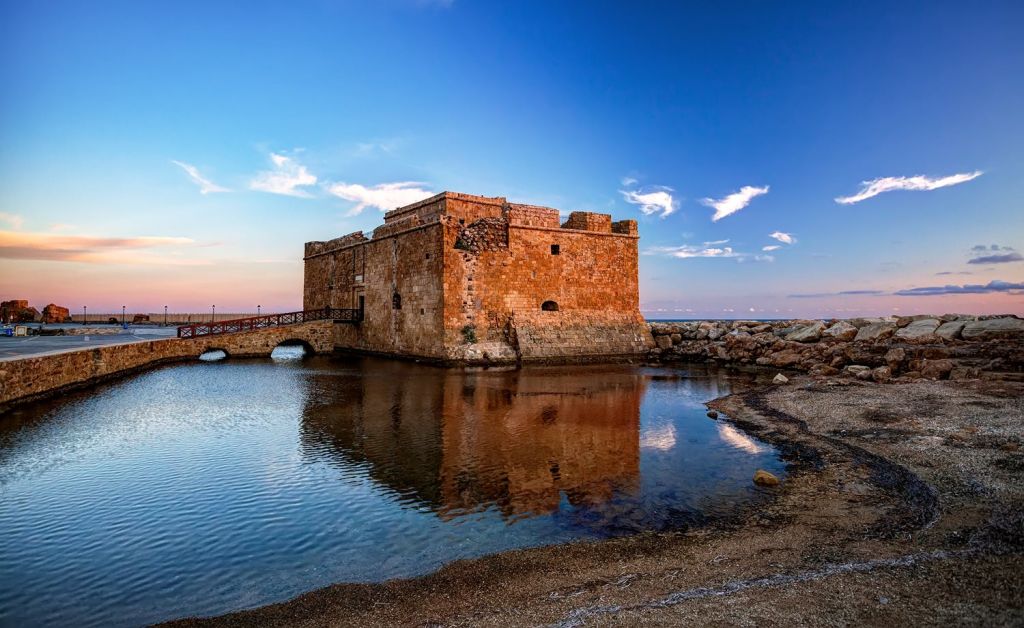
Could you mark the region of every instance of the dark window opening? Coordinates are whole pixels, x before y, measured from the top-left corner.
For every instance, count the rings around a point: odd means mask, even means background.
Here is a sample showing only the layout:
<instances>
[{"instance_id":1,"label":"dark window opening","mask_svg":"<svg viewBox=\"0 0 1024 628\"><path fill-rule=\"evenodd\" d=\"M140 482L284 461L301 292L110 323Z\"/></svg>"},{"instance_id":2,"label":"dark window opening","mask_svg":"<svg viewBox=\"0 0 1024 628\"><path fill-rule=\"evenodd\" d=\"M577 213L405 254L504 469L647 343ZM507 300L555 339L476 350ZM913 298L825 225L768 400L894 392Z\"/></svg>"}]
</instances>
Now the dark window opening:
<instances>
[{"instance_id":1,"label":"dark window opening","mask_svg":"<svg viewBox=\"0 0 1024 628\"><path fill-rule=\"evenodd\" d=\"M541 308L544 311L559 311L559 305L554 301L546 301L542 303Z\"/></svg>"},{"instance_id":2,"label":"dark window opening","mask_svg":"<svg viewBox=\"0 0 1024 628\"><path fill-rule=\"evenodd\" d=\"M397 310L401 310L401 295L395 291L392 298L393 309Z\"/></svg>"},{"instance_id":3,"label":"dark window opening","mask_svg":"<svg viewBox=\"0 0 1024 628\"><path fill-rule=\"evenodd\" d=\"M425 314L425 308L421 308L421 315Z\"/></svg>"},{"instance_id":4,"label":"dark window opening","mask_svg":"<svg viewBox=\"0 0 1024 628\"><path fill-rule=\"evenodd\" d=\"M428 260L431 258L431 254L429 252L425 254L425 259L429 259Z\"/></svg>"},{"instance_id":5,"label":"dark window opening","mask_svg":"<svg viewBox=\"0 0 1024 628\"><path fill-rule=\"evenodd\" d=\"M459 220L459 224L461 225L465 225L465 219L460 218Z\"/></svg>"},{"instance_id":6,"label":"dark window opening","mask_svg":"<svg viewBox=\"0 0 1024 628\"><path fill-rule=\"evenodd\" d=\"M560 245L558 244L552 244L551 247L551 254L554 255L559 255L560 253Z\"/></svg>"}]
</instances>

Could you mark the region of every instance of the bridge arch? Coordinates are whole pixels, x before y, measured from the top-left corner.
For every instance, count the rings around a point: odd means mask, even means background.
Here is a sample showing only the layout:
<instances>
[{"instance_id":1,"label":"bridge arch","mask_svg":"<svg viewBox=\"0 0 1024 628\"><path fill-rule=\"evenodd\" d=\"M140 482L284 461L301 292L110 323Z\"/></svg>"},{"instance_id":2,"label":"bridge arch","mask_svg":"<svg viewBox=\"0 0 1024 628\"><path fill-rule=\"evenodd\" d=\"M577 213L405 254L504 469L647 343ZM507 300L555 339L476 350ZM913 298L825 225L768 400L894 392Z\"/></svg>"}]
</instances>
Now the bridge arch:
<instances>
[{"instance_id":1,"label":"bridge arch","mask_svg":"<svg viewBox=\"0 0 1024 628\"><path fill-rule=\"evenodd\" d=\"M205 349L199 354L198 359L203 361L210 362L222 361L229 358L230 354L227 350L216 347L210 347Z\"/></svg>"},{"instance_id":2,"label":"bridge arch","mask_svg":"<svg viewBox=\"0 0 1024 628\"><path fill-rule=\"evenodd\" d=\"M306 340L299 338L288 338L277 344L271 352L270 357L276 359L303 359L316 353L315 348Z\"/></svg>"}]
</instances>

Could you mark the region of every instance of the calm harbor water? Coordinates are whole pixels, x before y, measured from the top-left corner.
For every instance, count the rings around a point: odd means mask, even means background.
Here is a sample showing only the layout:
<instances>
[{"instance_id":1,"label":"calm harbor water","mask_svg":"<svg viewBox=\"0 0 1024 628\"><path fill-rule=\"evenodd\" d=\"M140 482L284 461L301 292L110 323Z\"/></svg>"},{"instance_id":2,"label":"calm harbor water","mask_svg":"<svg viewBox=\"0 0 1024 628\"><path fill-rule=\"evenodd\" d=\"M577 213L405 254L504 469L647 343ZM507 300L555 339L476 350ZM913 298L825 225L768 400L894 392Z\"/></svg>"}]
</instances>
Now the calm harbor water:
<instances>
[{"instance_id":1,"label":"calm harbor water","mask_svg":"<svg viewBox=\"0 0 1024 628\"><path fill-rule=\"evenodd\" d=\"M452 560L514 548L694 526L768 497L750 482L756 468L785 472L776 450L706 416L703 403L744 383L716 371L628 366L540 367L517 370L451 370L388 360L319 358L303 360L223 361L166 367L58 400L24 407L0 417L0 625L136 625L191 615L211 615L282 600L339 581L373 581L424 574Z\"/></svg>"}]
</instances>

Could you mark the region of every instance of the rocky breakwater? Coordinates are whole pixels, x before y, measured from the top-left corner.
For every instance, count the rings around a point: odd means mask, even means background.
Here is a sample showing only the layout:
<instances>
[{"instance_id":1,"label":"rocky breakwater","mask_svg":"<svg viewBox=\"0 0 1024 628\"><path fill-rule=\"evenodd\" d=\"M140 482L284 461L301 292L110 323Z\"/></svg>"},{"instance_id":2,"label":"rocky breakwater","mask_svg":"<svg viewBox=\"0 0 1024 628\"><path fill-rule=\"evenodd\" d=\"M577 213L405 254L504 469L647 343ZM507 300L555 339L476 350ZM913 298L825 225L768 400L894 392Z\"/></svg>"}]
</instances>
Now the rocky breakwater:
<instances>
[{"instance_id":1,"label":"rocky breakwater","mask_svg":"<svg viewBox=\"0 0 1024 628\"><path fill-rule=\"evenodd\" d=\"M917 315L901 317L817 320L655 322L649 324L657 347L650 353L657 360L711 362L732 366L755 366L798 371L821 376L845 375L878 381L921 379L1014 379L1024 381L1024 319L1014 316Z\"/></svg>"}]
</instances>

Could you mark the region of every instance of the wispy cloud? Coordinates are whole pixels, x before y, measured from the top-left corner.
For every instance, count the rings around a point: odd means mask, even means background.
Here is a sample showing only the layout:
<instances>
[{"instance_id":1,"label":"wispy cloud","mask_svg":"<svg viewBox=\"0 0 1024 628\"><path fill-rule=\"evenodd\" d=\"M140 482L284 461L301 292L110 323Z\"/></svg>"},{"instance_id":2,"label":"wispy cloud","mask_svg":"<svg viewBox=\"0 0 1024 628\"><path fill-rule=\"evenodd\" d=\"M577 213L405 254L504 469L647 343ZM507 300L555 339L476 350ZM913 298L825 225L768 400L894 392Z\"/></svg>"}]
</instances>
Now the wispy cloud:
<instances>
[{"instance_id":1,"label":"wispy cloud","mask_svg":"<svg viewBox=\"0 0 1024 628\"><path fill-rule=\"evenodd\" d=\"M350 210L349 215L358 214L367 207L375 207L382 211L387 211L422 200L435 194L422 186L426 184L415 182L404 182L384 183L369 187L358 184L349 184L341 182L328 185L326 188L329 193L345 200L358 203Z\"/></svg>"},{"instance_id":2,"label":"wispy cloud","mask_svg":"<svg viewBox=\"0 0 1024 628\"><path fill-rule=\"evenodd\" d=\"M1014 249L1008 246L1001 246L993 244L989 246L979 245L972 247L972 252L977 253L989 253L971 259L966 263L970 264L993 264L1008 263L1024 261L1024 257Z\"/></svg>"},{"instance_id":3,"label":"wispy cloud","mask_svg":"<svg viewBox=\"0 0 1024 628\"><path fill-rule=\"evenodd\" d=\"M748 186L743 186L739 191L728 195L721 199L717 199L706 198L701 200L702 204L715 208L715 212L711 220L715 222L730 215L748 206L752 199L760 195L767 194L769 190L769 186L760 187Z\"/></svg>"},{"instance_id":4,"label":"wispy cloud","mask_svg":"<svg viewBox=\"0 0 1024 628\"><path fill-rule=\"evenodd\" d=\"M621 179L621 183L623 186L630 187L634 186L638 183L637 179L632 177L626 176Z\"/></svg>"},{"instance_id":5,"label":"wispy cloud","mask_svg":"<svg viewBox=\"0 0 1024 628\"><path fill-rule=\"evenodd\" d=\"M678 258L730 258L739 257L740 254L736 253L732 247L722 245L728 242L728 240L723 241L705 242L700 246L694 245L683 245L674 247L664 246L657 246L646 249L645 254L652 255L665 255Z\"/></svg>"},{"instance_id":6,"label":"wispy cloud","mask_svg":"<svg viewBox=\"0 0 1024 628\"><path fill-rule=\"evenodd\" d=\"M781 245L767 245L762 247L762 251L768 252L777 250L781 248Z\"/></svg>"},{"instance_id":7,"label":"wispy cloud","mask_svg":"<svg viewBox=\"0 0 1024 628\"><path fill-rule=\"evenodd\" d=\"M175 248L198 246L193 239L181 237L142 236L136 237L105 237L81 235L63 235L51 233L32 233L0 231L0 258L10 259L58 261L97 263L200 265L209 263L189 256L154 255L151 249L163 249L168 253Z\"/></svg>"},{"instance_id":8,"label":"wispy cloud","mask_svg":"<svg viewBox=\"0 0 1024 628\"><path fill-rule=\"evenodd\" d=\"M968 294L980 294L1024 291L1024 283L1017 283L994 280L986 284L973 284L918 287L893 291L873 290L855 290L835 292L811 293L789 294L786 298L806 298L848 296L926 296Z\"/></svg>"},{"instance_id":9,"label":"wispy cloud","mask_svg":"<svg viewBox=\"0 0 1024 628\"><path fill-rule=\"evenodd\" d=\"M303 188L317 184L317 177L309 172L306 167L298 163L291 157L277 153L271 153L270 158L274 165L274 170L260 172L250 183L250 188L258 191L303 198L308 198L312 195Z\"/></svg>"},{"instance_id":10,"label":"wispy cloud","mask_svg":"<svg viewBox=\"0 0 1024 628\"><path fill-rule=\"evenodd\" d=\"M971 275L974 273L967 271L943 271L935 273L936 276L961 275Z\"/></svg>"},{"instance_id":11,"label":"wispy cloud","mask_svg":"<svg viewBox=\"0 0 1024 628\"><path fill-rule=\"evenodd\" d=\"M899 190L906 190L927 191L968 182L982 175L982 170L968 173L961 173L943 177L934 178L922 175L907 177L884 177L862 182L862 187L859 192L851 196L835 198L836 202L842 204L853 204L876 196L882 193Z\"/></svg>"},{"instance_id":12,"label":"wispy cloud","mask_svg":"<svg viewBox=\"0 0 1024 628\"><path fill-rule=\"evenodd\" d=\"M663 218L671 214L678 209L679 204L672 194L673 189L665 186L653 186L645 191L635 190L619 190L628 203L640 206L640 210L646 215L659 214ZM623 183L628 180L636 183L634 179L626 178Z\"/></svg>"},{"instance_id":13,"label":"wispy cloud","mask_svg":"<svg viewBox=\"0 0 1024 628\"><path fill-rule=\"evenodd\" d=\"M22 216L5 212L0 212L0 221L8 224L12 229L20 229L24 223L24 219Z\"/></svg>"},{"instance_id":14,"label":"wispy cloud","mask_svg":"<svg viewBox=\"0 0 1024 628\"><path fill-rule=\"evenodd\" d=\"M904 296L927 296L957 294L980 294L1000 292L1006 292L1024 290L1024 283L1016 283L994 280L985 285L977 284L951 285L913 288L896 291L893 295Z\"/></svg>"},{"instance_id":15,"label":"wispy cloud","mask_svg":"<svg viewBox=\"0 0 1024 628\"><path fill-rule=\"evenodd\" d=\"M787 298L811 298L837 296L872 296L885 295L887 292L880 290L850 290L848 291L813 293L800 293L787 295Z\"/></svg>"},{"instance_id":16,"label":"wispy cloud","mask_svg":"<svg viewBox=\"0 0 1024 628\"><path fill-rule=\"evenodd\" d=\"M768 236L774 239L785 244L790 245L795 244L797 241L795 237L792 234L779 231L777 231L770 234Z\"/></svg>"},{"instance_id":17,"label":"wispy cloud","mask_svg":"<svg viewBox=\"0 0 1024 628\"><path fill-rule=\"evenodd\" d=\"M203 176L194 165L172 159L171 162L183 169L194 183L199 186L201 194L229 192L229 189L218 185Z\"/></svg>"}]
</instances>

